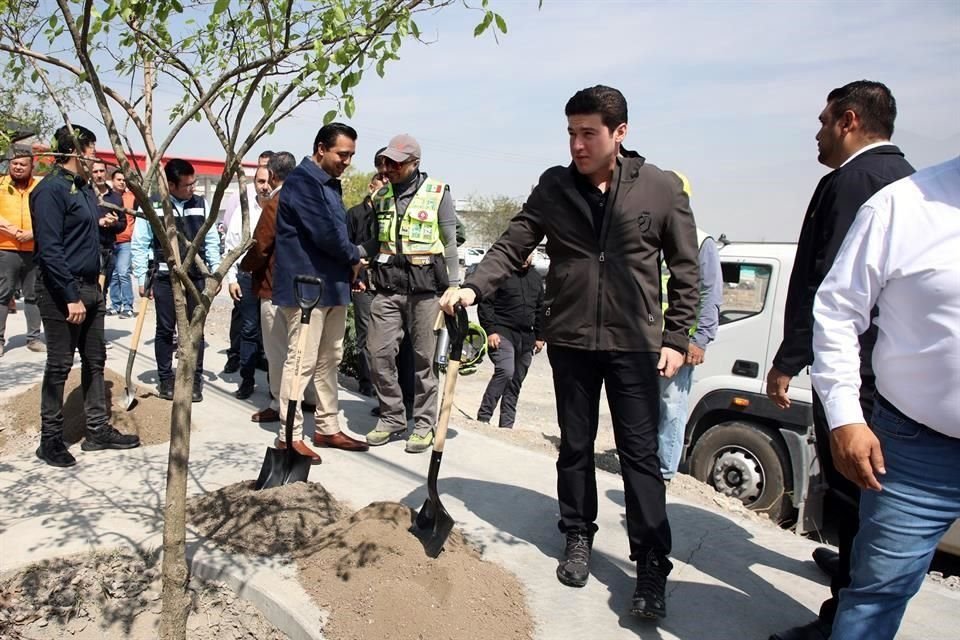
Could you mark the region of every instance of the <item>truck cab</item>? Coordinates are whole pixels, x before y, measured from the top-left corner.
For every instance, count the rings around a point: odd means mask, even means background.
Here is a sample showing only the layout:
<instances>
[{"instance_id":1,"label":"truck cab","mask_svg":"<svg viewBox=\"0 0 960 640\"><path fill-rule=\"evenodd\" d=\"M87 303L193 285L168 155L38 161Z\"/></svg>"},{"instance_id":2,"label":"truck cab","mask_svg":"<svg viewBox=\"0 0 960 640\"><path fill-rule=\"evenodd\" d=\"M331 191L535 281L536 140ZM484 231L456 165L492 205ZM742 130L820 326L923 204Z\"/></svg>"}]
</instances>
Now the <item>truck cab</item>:
<instances>
[{"instance_id":1,"label":"truck cab","mask_svg":"<svg viewBox=\"0 0 960 640\"><path fill-rule=\"evenodd\" d=\"M782 410L766 397L765 378L783 336L784 307L797 244L779 243L727 243L719 241L724 290L717 337L707 350L704 363L695 368L689 400L690 411L686 428L683 467L689 474L782 524L795 524L797 533L806 533L821 528L824 487L816 454L812 412L812 389L808 370L804 370L790 382L791 408ZM960 555L960 523L955 523L939 547L946 552Z\"/></svg>"}]
</instances>

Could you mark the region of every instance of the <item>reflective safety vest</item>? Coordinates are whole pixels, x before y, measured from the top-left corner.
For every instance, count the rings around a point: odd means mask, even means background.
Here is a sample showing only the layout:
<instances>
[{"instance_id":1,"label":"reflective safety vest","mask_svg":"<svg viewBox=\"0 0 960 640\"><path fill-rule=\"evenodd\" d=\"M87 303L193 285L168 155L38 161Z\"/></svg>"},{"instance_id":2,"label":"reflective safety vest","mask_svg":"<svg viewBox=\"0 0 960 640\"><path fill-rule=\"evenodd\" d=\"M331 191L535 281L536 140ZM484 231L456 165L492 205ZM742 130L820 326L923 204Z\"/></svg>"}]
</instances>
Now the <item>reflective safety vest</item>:
<instances>
[{"instance_id":1,"label":"reflective safety vest","mask_svg":"<svg viewBox=\"0 0 960 640\"><path fill-rule=\"evenodd\" d=\"M661 263L661 301L662 311L665 312L668 306L667 291L667 285L670 275L669 271L665 263ZM705 240L713 237L703 231L698 226L697 231L697 239L698 253ZM698 322L695 322L689 333L690 337L694 335L698 327ZM697 308L697 318L699 318L699 313L702 306L702 300Z\"/></svg>"},{"instance_id":2,"label":"reflective safety vest","mask_svg":"<svg viewBox=\"0 0 960 640\"><path fill-rule=\"evenodd\" d=\"M427 178L417 191L409 203L400 224L399 235L396 228L397 218L396 203L392 184L388 184L373 196L373 206L378 220L380 253L387 254L402 253L406 255L427 254L444 254L444 246L440 236L439 209L446 187L446 183ZM398 235L401 243L398 251L397 241Z\"/></svg>"}]
</instances>

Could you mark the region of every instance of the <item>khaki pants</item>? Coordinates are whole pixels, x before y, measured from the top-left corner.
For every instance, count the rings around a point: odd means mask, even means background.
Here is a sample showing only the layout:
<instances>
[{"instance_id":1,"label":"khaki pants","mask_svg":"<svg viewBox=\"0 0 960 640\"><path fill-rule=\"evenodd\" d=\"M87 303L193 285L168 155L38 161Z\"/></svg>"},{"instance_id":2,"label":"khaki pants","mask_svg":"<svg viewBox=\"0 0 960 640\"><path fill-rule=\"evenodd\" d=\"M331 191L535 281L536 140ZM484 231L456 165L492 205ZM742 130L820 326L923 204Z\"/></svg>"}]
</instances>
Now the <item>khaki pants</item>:
<instances>
[{"instance_id":1,"label":"khaki pants","mask_svg":"<svg viewBox=\"0 0 960 640\"><path fill-rule=\"evenodd\" d=\"M316 390L316 432L329 436L340 431L338 419L338 391L337 372L342 357L343 341L347 306L332 307L319 307L313 310L299 371L295 372L296 349L301 327L300 318L301 312L298 307L278 307L278 315L287 327L287 345L279 397L280 425L278 431L282 438L284 434L293 376L298 376L297 387L304 390L312 383ZM299 401L303 396L302 390L297 400L293 426L294 439L302 439L303 416Z\"/></svg>"},{"instance_id":2,"label":"khaki pants","mask_svg":"<svg viewBox=\"0 0 960 640\"><path fill-rule=\"evenodd\" d=\"M380 404L380 418L375 430L388 431L401 431L406 429L406 419L401 388L399 383L396 359L405 329L409 335L414 349L415 390L413 410L416 434L425 435L434 428L438 410L438 383L433 368L433 360L436 343L434 328L439 310L439 296L431 293L405 295L376 293L372 302L367 340L367 349L370 360L371 376Z\"/></svg>"},{"instance_id":3,"label":"khaki pants","mask_svg":"<svg viewBox=\"0 0 960 640\"><path fill-rule=\"evenodd\" d=\"M260 307L261 327L264 350L268 365L269 388L271 396L269 407L279 412L283 371L287 353L288 331L285 317L279 313L279 308L269 300L263 299ZM315 386L312 380L303 392L303 396L305 403L317 405L317 396Z\"/></svg>"}]
</instances>

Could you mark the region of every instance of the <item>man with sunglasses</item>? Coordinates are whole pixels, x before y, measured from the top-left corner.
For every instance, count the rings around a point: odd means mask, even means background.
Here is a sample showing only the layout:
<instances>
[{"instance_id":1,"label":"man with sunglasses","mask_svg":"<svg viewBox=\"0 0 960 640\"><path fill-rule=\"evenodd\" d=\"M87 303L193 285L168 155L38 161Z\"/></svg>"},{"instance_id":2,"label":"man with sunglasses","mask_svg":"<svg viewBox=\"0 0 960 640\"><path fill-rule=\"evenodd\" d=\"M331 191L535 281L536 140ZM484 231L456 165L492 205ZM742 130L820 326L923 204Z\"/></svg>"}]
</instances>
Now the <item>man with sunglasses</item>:
<instances>
[{"instance_id":1,"label":"man with sunglasses","mask_svg":"<svg viewBox=\"0 0 960 640\"><path fill-rule=\"evenodd\" d=\"M407 440L405 451L416 453L428 450L433 445L433 430L437 414L437 379L432 367L435 345L434 326L439 308L439 296L449 287L459 285L459 266L456 242L456 214L448 185L420 171L421 147L412 136L404 134L393 137L378 158L383 158L383 172L390 182L372 197L377 221L377 236L365 249L370 258L370 281L376 293L372 302L367 346L374 383L380 403L380 415L376 427L366 437L371 446L383 445L402 436L406 430L406 417L396 361L404 331L410 336L415 356L416 394L413 404L414 431Z\"/></svg>"}]
</instances>

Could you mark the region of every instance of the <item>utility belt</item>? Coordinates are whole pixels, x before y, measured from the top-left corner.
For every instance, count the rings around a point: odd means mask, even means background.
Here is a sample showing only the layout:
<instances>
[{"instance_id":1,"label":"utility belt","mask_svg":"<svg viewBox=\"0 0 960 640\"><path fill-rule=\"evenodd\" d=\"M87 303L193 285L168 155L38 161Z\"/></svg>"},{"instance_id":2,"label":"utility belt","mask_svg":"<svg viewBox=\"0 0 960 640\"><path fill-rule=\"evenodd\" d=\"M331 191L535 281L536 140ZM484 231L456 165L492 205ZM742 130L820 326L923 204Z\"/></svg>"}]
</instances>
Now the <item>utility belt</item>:
<instances>
[{"instance_id":1,"label":"utility belt","mask_svg":"<svg viewBox=\"0 0 960 640\"><path fill-rule=\"evenodd\" d=\"M445 259L442 254L401 254L379 253L370 265L370 283L377 292L411 294L431 292L440 294L447 289L449 282Z\"/></svg>"}]
</instances>

